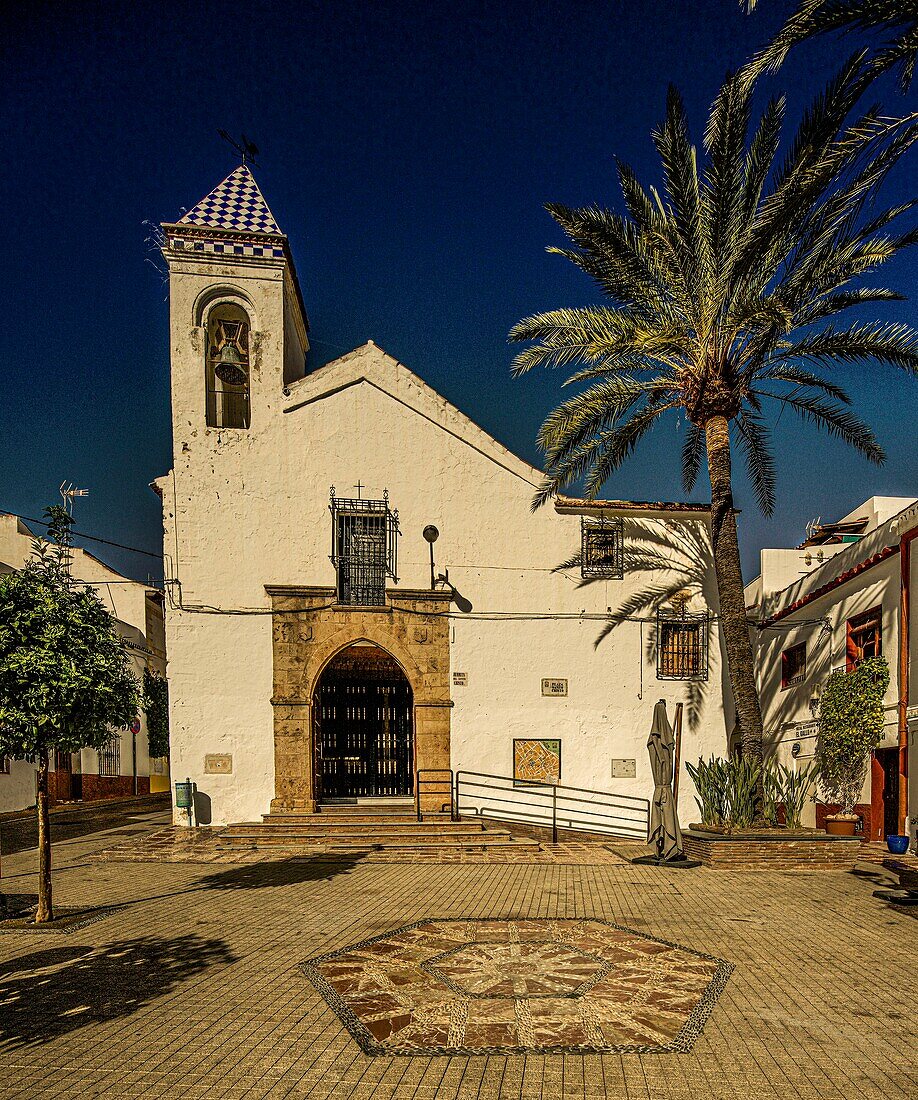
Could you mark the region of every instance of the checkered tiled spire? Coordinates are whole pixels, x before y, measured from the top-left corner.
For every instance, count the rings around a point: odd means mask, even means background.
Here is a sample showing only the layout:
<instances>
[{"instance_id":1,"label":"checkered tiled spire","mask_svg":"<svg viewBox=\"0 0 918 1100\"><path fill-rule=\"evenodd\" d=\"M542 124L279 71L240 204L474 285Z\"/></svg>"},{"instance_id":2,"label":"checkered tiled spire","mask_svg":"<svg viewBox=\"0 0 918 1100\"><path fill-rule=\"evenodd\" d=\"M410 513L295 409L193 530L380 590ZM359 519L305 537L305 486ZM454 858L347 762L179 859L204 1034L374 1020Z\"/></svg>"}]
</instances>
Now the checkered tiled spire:
<instances>
[{"instance_id":1,"label":"checkered tiled spire","mask_svg":"<svg viewBox=\"0 0 918 1100\"><path fill-rule=\"evenodd\" d=\"M210 193L180 219L180 223L220 229L281 235L280 230L250 170L246 165L241 165Z\"/></svg>"}]
</instances>

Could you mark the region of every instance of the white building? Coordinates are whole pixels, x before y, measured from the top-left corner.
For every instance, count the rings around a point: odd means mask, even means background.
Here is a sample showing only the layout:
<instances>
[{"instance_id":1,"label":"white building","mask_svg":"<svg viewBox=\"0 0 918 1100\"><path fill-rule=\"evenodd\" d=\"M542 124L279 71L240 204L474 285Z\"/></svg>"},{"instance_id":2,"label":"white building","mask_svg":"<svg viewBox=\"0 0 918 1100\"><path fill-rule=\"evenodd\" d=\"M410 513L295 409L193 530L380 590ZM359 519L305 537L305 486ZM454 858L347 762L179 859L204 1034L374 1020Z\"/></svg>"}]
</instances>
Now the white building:
<instances>
[{"instance_id":1,"label":"white building","mask_svg":"<svg viewBox=\"0 0 918 1100\"><path fill-rule=\"evenodd\" d=\"M56 753L51 763L50 791L53 801L85 800L169 790L168 760L149 757L145 714L141 711L132 729L113 731L109 748L102 753L86 748L79 753ZM166 665L162 591L123 576L80 547L71 549L71 573L75 581L92 586L114 616L117 627L128 648L136 676L140 679L145 666L164 676ZM36 766L33 762L0 757L0 812L19 810L34 804L36 795ZM30 559L35 535L19 516L0 512L0 573L19 569Z\"/></svg>"},{"instance_id":2,"label":"white building","mask_svg":"<svg viewBox=\"0 0 918 1100\"><path fill-rule=\"evenodd\" d=\"M653 792L645 745L656 700L690 701L683 760L726 751L722 656L718 639L707 506L563 500L531 514L531 502L542 477L372 341L315 371L307 367L307 320L290 249L247 168L240 167L181 220L163 225L170 282L174 467L154 484L163 499L173 776L192 779L210 803L213 824L255 819L270 810L313 810L322 799L410 795L418 769L463 769L649 797ZM669 610L651 603L594 646L609 610L661 579L678 595ZM629 568L641 545L670 564L650 574ZM682 815L695 814L690 781L682 776ZM586 566L557 569L583 546L588 549Z\"/></svg>"},{"instance_id":3,"label":"white building","mask_svg":"<svg viewBox=\"0 0 918 1100\"><path fill-rule=\"evenodd\" d=\"M916 821L906 807L918 805L916 746L918 709L910 703L910 684L918 683L918 635L914 623L918 563L910 548L918 530L917 498L872 497L836 523L813 523L803 544L793 549L766 549L761 552L761 574L746 587L747 606L758 623L757 671L766 738L786 762L797 759L802 765L812 760L815 745L817 704L822 685L833 668L852 668L861 656L885 655L890 668L890 683L885 702L884 738L874 755L858 808L866 833L872 840L903 831L909 817L908 830L914 836ZM820 825L829 809L817 804L812 818Z\"/></svg>"}]
</instances>

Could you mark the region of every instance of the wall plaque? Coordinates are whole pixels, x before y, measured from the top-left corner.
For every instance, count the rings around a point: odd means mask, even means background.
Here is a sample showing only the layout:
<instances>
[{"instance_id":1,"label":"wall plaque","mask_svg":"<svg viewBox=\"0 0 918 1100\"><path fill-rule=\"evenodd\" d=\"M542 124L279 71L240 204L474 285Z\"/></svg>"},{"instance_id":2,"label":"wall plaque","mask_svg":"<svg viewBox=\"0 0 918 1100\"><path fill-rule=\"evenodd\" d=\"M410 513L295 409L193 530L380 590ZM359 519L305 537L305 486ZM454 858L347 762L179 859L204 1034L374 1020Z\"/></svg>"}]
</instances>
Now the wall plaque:
<instances>
[{"instance_id":1,"label":"wall plaque","mask_svg":"<svg viewBox=\"0 0 918 1100\"><path fill-rule=\"evenodd\" d=\"M636 778L636 759L630 758L613 758L611 764L611 770L612 778Z\"/></svg>"},{"instance_id":2,"label":"wall plaque","mask_svg":"<svg viewBox=\"0 0 918 1100\"><path fill-rule=\"evenodd\" d=\"M541 682L541 692L542 696L568 696L568 680L555 678L543 678Z\"/></svg>"},{"instance_id":3,"label":"wall plaque","mask_svg":"<svg viewBox=\"0 0 918 1100\"><path fill-rule=\"evenodd\" d=\"M204 760L204 774L232 774L233 768L232 754L225 754L206 754Z\"/></svg>"},{"instance_id":4,"label":"wall plaque","mask_svg":"<svg viewBox=\"0 0 918 1100\"><path fill-rule=\"evenodd\" d=\"M452 677L453 686L467 686L468 678L468 674L465 672L453 672Z\"/></svg>"}]
</instances>

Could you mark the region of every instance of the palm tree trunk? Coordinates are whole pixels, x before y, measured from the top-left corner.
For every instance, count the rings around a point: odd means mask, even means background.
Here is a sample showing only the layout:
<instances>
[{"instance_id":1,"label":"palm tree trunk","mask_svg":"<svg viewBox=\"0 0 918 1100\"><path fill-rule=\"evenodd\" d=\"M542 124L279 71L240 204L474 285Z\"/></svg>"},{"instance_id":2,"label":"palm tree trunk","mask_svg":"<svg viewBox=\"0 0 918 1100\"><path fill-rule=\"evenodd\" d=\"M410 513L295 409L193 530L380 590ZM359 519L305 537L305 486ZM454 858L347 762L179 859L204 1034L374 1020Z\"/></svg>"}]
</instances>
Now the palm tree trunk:
<instances>
[{"instance_id":1,"label":"palm tree trunk","mask_svg":"<svg viewBox=\"0 0 918 1100\"><path fill-rule=\"evenodd\" d=\"M744 756L763 765L763 724L755 678L754 661L746 613L741 564L738 543L736 517L733 502L729 426L726 418L718 415L705 422L706 447L712 494L712 528L714 565L720 605L720 620L726 647L728 668L742 741ZM755 824L764 824L764 786L760 775L755 796Z\"/></svg>"},{"instance_id":2,"label":"palm tree trunk","mask_svg":"<svg viewBox=\"0 0 918 1100\"><path fill-rule=\"evenodd\" d=\"M48 781L49 773L49 757L47 748L43 748L39 753L38 760L37 793L36 803L38 824L39 869L38 884L38 905L35 918L35 924L53 921L51 866L51 838L50 834Z\"/></svg>"}]
</instances>

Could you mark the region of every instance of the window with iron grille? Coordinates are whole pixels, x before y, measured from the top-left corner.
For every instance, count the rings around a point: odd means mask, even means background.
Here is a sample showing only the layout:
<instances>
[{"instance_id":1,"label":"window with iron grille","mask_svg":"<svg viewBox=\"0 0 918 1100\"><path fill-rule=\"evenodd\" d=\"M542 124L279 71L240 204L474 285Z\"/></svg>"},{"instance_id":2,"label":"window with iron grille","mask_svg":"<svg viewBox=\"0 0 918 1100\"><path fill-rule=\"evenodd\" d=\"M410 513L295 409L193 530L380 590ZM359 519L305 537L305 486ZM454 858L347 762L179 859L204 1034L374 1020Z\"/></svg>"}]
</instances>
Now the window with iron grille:
<instances>
[{"instance_id":1,"label":"window with iron grille","mask_svg":"<svg viewBox=\"0 0 918 1100\"><path fill-rule=\"evenodd\" d=\"M806 643L802 642L782 651L782 690L805 681L806 673Z\"/></svg>"},{"instance_id":2,"label":"window with iron grille","mask_svg":"<svg viewBox=\"0 0 918 1100\"><path fill-rule=\"evenodd\" d=\"M876 606L848 620L846 624L846 669L850 672L866 657L882 656L882 607Z\"/></svg>"},{"instance_id":3,"label":"window with iron grille","mask_svg":"<svg viewBox=\"0 0 918 1100\"><path fill-rule=\"evenodd\" d=\"M331 559L337 570L337 600L342 604L365 606L384 606L386 601L385 588L387 576L397 583L397 559L398 513L389 508L387 490L381 500L371 500L338 498L332 487L330 505L332 520L332 550Z\"/></svg>"},{"instance_id":4,"label":"window with iron grille","mask_svg":"<svg viewBox=\"0 0 918 1100\"><path fill-rule=\"evenodd\" d=\"M583 577L590 577L620 579L623 577L623 521L619 518L594 520L583 517L581 523L581 573Z\"/></svg>"},{"instance_id":5,"label":"window with iron grille","mask_svg":"<svg viewBox=\"0 0 918 1100\"><path fill-rule=\"evenodd\" d=\"M115 734L110 739L108 743L98 751L99 763L99 775L105 777L114 777L120 775L120 754L121 740L119 735Z\"/></svg>"},{"instance_id":6,"label":"window with iron grille","mask_svg":"<svg viewBox=\"0 0 918 1100\"><path fill-rule=\"evenodd\" d=\"M663 680L678 680L685 681L708 680L708 648L709 616L707 611L693 613L659 610L657 617L657 678Z\"/></svg>"}]
</instances>

